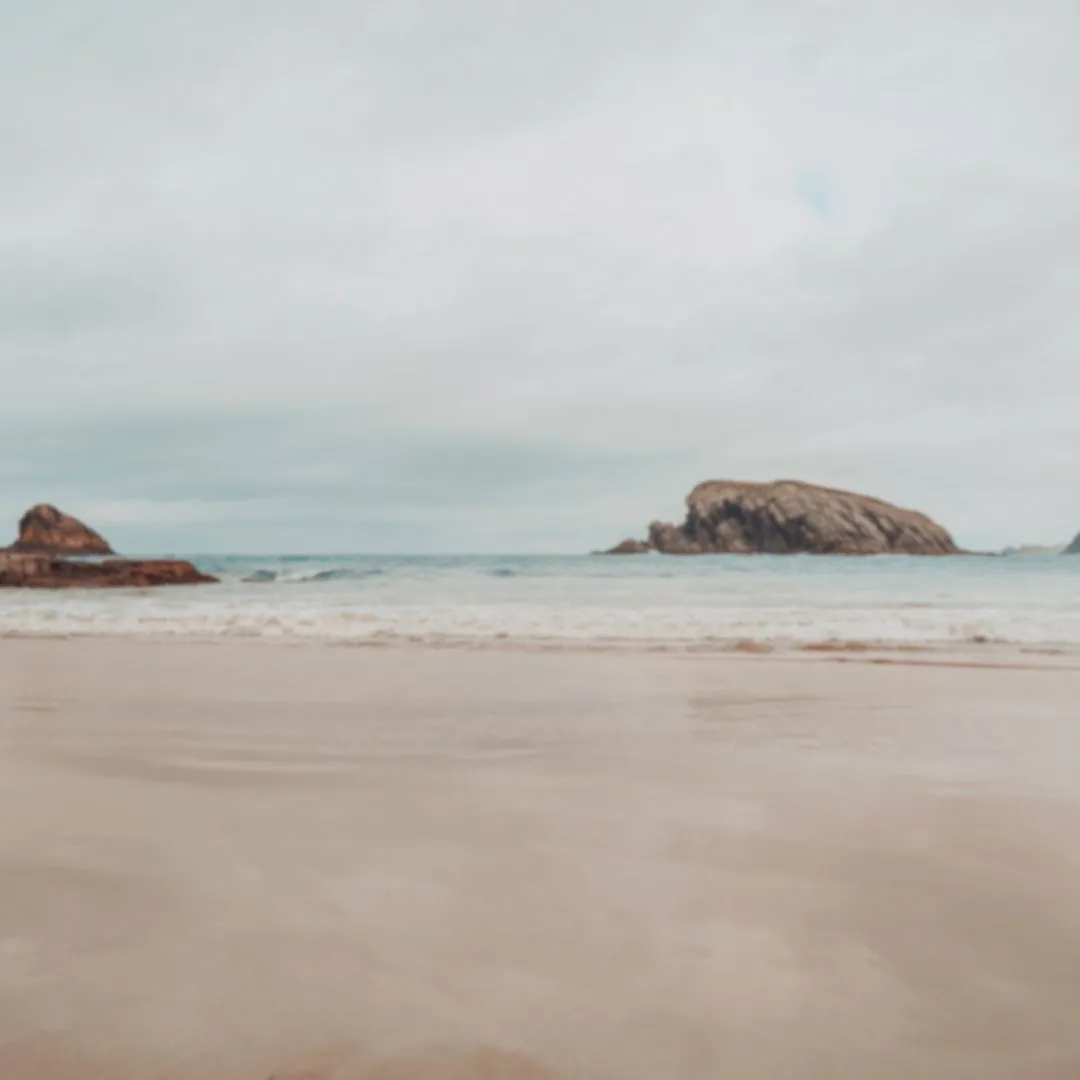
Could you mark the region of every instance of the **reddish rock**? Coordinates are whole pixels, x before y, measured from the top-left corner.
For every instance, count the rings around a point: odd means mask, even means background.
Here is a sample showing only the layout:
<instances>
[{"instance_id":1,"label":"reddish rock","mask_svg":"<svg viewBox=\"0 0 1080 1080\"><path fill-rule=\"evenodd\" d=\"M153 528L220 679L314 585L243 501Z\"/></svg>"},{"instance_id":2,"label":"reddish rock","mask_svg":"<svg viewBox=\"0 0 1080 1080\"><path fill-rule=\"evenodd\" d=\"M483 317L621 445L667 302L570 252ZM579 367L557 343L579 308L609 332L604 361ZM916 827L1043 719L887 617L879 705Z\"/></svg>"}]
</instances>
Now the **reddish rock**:
<instances>
[{"instance_id":1,"label":"reddish rock","mask_svg":"<svg viewBox=\"0 0 1080 1080\"><path fill-rule=\"evenodd\" d=\"M53 556L0 552L0 587L51 588L139 588L168 585L189 585L217 582L216 578L202 573L192 563L182 560L148 559L144 560L108 559L101 561L82 561Z\"/></svg>"},{"instance_id":2,"label":"reddish rock","mask_svg":"<svg viewBox=\"0 0 1080 1080\"><path fill-rule=\"evenodd\" d=\"M796 481L757 483L714 481L697 485L687 498L687 518L680 526L655 521L650 527L650 543L657 551L667 554L737 553L899 554L938 555L961 553L949 533L928 516L871 497Z\"/></svg>"},{"instance_id":3,"label":"reddish rock","mask_svg":"<svg viewBox=\"0 0 1080 1080\"><path fill-rule=\"evenodd\" d=\"M59 511L56 507L48 504L40 504L27 511L20 520L18 538L8 550L19 553L32 554L109 555L113 553L111 547L102 536L76 519Z\"/></svg>"}]
</instances>

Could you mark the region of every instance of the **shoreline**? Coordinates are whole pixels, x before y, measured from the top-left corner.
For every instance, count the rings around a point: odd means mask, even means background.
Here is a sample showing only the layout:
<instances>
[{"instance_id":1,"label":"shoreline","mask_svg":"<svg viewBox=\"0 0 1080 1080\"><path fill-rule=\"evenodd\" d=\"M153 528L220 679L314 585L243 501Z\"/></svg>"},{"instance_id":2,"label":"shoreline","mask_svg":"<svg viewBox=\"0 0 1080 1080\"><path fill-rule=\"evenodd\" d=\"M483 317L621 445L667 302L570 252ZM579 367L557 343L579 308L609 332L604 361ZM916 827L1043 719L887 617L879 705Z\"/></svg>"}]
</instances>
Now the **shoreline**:
<instances>
[{"instance_id":1,"label":"shoreline","mask_svg":"<svg viewBox=\"0 0 1080 1080\"><path fill-rule=\"evenodd\" d=\"M219 635L132 633L29 633L0 631L0 649L5 642L89 643L192 647L233 647L434 652L655 656L696 658L911 665L916 666L955 666L1080 671L1080 647L1054 643L1034 644L977 640L935 643L885 643L873 641L826 641L803 643L773 643L744 639L710 642L667 642L660 640L577 641L573 640L516 640L509 636L497 638L424 638L409 635L383 636L352 640L311 635L263 635L251 634Z\"/></svg>"},{"instance_id":2,"label":"shoreline","mask_svg":"<svg viewBox=\"0 0 1080 1080\"><path fill-rule=\"evenodd\" d=\"M223 579L218 587L87 591L11 590L0 593L0 634L137 638L325 641L350 645L415 643L458 648L524 647L727 652L914 653L920 649L978 654L982 660L1008 650L1080 655L1079 564L1064 559L934 570L926 561L835 560L759 559L672 560L671 565L627 571L625 562L536 558L393 559L358 557L253 560L228 557L207 561L202 569ZM263 574L264 580L245 584L241 578Z\"/></svg>"}]
</instances>

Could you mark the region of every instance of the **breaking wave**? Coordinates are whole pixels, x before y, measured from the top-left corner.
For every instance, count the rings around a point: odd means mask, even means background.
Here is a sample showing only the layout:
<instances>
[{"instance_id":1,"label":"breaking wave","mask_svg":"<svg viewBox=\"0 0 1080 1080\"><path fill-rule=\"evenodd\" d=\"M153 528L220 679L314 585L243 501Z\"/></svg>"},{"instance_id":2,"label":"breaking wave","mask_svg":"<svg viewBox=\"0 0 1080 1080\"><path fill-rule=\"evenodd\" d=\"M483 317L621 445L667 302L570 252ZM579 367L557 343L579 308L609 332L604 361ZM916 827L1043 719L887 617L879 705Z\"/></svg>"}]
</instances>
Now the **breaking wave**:
<instances>
[{"instance_id":1,"label":"breaking wave","mask_svg":"<svg viewBox=\"0 0 1080 1080\"><path fill-rule=\"evenodd\" d=\"M145 636L175 638L243 638L364 644L391 641L482 644L500 642L692 648L835 646L852 642L898 647L993 643L1080 648L1080 559L873 559L746 557L685 559L320 557L196 557L199 567L222 578L221 585L157 590L65 591L0 590L0 634L35 636Z\"/></svg>"}]
</instances>

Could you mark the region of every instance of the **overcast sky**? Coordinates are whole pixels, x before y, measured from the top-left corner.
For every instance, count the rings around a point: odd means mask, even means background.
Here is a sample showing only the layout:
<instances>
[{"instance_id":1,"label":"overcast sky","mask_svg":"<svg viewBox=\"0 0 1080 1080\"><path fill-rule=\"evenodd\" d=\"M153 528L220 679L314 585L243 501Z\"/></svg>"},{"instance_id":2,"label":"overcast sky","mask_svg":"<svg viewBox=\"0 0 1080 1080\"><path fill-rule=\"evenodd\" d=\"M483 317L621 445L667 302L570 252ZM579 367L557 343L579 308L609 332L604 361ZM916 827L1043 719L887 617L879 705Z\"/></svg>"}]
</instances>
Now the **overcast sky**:
<instances>
[{"instance_id":1,"label":"overcast sky","mask_svg":"<svg viewBox=\"0 0 1080 1080\"><path fill-rule=\"evenodd\" d=\"M932 513L971 546L1066 539L1080 529L1080 8L1076 0L527 0L173 0L0 0L0 530L33 501L54 500L129 550L573 551L594 548L680 515L683 495L700 479L793 477L858 489Z\"/></svg>"}]
</instances>

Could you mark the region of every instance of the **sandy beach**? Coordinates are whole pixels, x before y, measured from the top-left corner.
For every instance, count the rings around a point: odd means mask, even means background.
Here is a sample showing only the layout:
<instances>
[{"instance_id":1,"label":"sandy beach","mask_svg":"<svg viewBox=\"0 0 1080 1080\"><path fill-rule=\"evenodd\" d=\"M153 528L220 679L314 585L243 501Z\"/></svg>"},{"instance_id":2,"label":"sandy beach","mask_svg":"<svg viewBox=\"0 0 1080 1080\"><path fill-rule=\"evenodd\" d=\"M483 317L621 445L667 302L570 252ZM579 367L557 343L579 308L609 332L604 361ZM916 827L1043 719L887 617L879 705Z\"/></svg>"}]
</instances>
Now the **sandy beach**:
<instances>
[{"instance_id":1,"label":"sandy beach","mask_svg":"<svg viewBox=\"0 0 1080 1080\"><path fill-rule=\"evenodd\" d=\"M377 1080L746 1078L1071 1080L1080 1074L1080 671L1069 658L1016 654L1009 662L923 657L738 656L5 639L0 648L0 1076L30 1080Z\"/></svg>"}]
</instances>

